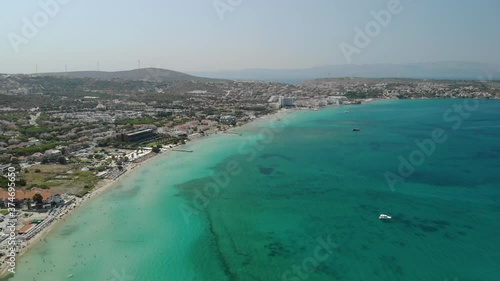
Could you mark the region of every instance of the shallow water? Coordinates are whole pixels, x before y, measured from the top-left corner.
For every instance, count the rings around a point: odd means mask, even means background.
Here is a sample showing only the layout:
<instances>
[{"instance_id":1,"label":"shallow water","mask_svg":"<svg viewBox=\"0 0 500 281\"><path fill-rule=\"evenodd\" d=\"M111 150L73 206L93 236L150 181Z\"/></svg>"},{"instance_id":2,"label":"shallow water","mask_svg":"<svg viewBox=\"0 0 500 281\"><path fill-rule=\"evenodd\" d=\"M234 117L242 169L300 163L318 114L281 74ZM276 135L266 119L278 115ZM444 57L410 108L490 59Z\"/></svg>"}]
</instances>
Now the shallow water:
<instances>
[{"instance_id":1,"label":"shallow water","mask_svg":"<svg viewBox=\"0 0 500 281\"><path fill-rule=\"evenodd\" d=\"M500 101L481 101L477 109L457 114L448 112L455 105L474 105L473 101L457 100L414 100L410 101L381 101L366 105L297 112L282 116L281 121L263 120L241 129L243 136L223 135L190 144L195 153L173 153L159 157L133 172L117 186L84 206L51 233L46 243L41 243L20 260L14 280L66 280L69 273L74 275L71 280L375 280L498 280L500 276L500 204L500 141ZM432 137L432 131L442 129L443 143L437 143L430 154L418 154L419 147L416 143ZM410 176L397 172L402 159L410 161L410 155L422 155ZM401 177L391 186L386 179L387 171ZM380 213L392 214L393 221L384 222L377 220ZM352 132L353 127L359 127L361 132Z\"/></svg>"}]
</instances>

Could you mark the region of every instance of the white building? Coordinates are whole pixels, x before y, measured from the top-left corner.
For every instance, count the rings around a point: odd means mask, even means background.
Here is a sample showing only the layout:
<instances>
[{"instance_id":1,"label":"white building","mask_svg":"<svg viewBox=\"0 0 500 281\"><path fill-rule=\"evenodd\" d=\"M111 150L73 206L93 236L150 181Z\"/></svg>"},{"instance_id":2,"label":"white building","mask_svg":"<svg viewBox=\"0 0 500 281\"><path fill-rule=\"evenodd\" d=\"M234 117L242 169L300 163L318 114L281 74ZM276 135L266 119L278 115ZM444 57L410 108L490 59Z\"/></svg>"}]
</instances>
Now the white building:
<instances>
[{"instance_id":1,"label":"white building","mask_svg":"<svg viewBox=\"0 0 500 281\"><path fill-rule=\"evenodd\" d=\"M348 100L345 96L329 96L327 99L328 104L340 105L344 103L344 102Z\"/></svg>"},{"instance_id":2,"label":"white building","mask_svg":"<svg viewBox=\"0 0 500 281\"><path fill-rule=\"evenodd\" d=\"M105 110L108 108L106 106L100 103L96 106L96 110Z\"/></svg>"},{"instance_id":3,"label":"white building","mask_svg":"<svg viewBox=\"0 0 500 281\"><path fill-rule=\"evenodd\" d=\"M220 117L220 121L221 123L230 124L235 123L237 121L236 117L228 115L226 116L222 116Z\"/></svg>"}]
</instances>

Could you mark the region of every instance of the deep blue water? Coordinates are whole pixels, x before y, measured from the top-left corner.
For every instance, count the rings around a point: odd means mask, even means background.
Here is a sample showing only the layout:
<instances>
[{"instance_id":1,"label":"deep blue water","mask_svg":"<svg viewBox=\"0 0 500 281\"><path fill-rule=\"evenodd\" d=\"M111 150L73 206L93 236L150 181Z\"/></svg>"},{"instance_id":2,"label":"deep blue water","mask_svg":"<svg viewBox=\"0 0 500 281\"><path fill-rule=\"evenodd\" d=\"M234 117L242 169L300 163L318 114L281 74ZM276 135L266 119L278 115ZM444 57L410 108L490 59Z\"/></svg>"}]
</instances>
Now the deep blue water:
<instances>
[{"instance_id":1,"label":"deep blue water","mask_svg":"<svg viewBox=\"0 0 500 281\"><path fill-rule=\"evenodd\" d=\"M500 100L405 100L401 101L379 101L365 105L323 109L319 111L300 111L256 122L239 130L244 136L221 135L187 145L195 153L171 153L157 158L121 181L115 188L86 205L52 232L45 243L38 245L20 261L18 274L11 280L65 280L68 274L73 274L72 280L239 280L290 280L355 280L458 281L467 280L500 281ZM392 222L383 222L377 218L382 212L393 216Z\"/></svg>"}]
</instances>

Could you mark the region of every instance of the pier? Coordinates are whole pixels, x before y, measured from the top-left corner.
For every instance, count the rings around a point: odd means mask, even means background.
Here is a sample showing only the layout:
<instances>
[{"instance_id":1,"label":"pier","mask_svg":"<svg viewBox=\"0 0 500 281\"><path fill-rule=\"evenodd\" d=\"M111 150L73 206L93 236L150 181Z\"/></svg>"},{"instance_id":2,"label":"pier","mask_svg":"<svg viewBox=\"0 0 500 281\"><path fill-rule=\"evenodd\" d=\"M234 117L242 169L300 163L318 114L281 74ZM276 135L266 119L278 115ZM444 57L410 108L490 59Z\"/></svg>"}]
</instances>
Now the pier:
<instances>
[{"instance_id":1,"label":"pier","mask_svg":"<svg viewBox=\"0 0 500 281\"><path fill-rule=\"evenodd\" d=\"M226 134L232 134L242 136L242 133L234 132L223 132Z\"/></svg>"},{"instance_id":2,"label":"pier","mask_svg":"<svg viewBox=\"0 0 500 281\"><path fill-rule=\"evenodd\" d=\"M191 153L193 152L193 150L189 150L179 149L172 149L172 151L182 152L186 152Z\"/></svg>"}]
</instances>

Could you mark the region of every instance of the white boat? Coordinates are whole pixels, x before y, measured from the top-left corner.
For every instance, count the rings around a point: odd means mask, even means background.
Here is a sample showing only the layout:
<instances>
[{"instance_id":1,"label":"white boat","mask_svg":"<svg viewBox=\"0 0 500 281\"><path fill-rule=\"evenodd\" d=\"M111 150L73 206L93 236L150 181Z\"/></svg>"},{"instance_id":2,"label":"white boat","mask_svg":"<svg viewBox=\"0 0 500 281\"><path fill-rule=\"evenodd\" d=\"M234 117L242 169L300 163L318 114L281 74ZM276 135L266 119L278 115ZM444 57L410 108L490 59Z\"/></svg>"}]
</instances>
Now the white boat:
<instances>
[{"instance_id":1,"label":"white boat","mask_svg":"<svg viewBox=\"0 0 500 281\"><path fill-rule=\"evenodd\" d=\"M380 220L388 220L392 219L392 217L388 215L384 214L380 214L379 217Z\"/></svg>"}]
</instances>

